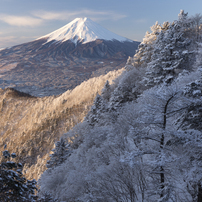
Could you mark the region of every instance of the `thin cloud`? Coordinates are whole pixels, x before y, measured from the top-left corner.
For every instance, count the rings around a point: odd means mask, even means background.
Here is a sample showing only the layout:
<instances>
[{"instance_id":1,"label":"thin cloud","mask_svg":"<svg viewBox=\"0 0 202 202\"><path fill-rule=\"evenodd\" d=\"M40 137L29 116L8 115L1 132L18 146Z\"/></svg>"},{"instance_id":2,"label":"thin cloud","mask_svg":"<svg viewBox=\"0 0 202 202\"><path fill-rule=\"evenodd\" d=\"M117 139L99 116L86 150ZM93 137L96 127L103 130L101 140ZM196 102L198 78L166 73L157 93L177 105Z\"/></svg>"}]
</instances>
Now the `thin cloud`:
<instances>
[{"instance_id":1,"label":"thin cloud","mask_svg":"<svg viewBox=\"0 0 202 202\"><path fill-rule=\"evenodd\" d=\"M89 17L97 21L108 20L119 20L128 16L125 15L116 13L112 11L100 11L85 9L82 10L76 11L68 11L68 10L61 12L53 12L41 10L37 11L35 11L31 14L34 14L32 15L43 20L72 20L73 18L80 17Z\"/></svg>"},{"instance_id":2,"label":"thin cloud","mask_svg":"<svg viewBox=\"0 0 202 202\"><path fill-rule=\"evenodd\" d=\"M12 46L17 42L18 44L25 41L33 40L35 38L31 37L15 36L11 36L15 31L20 29L14 27L20 27L21 32L22 31L22 27L37 27L42 25L48 22L55 21L63 21L67 22L72 20L77 17L88 17L95 21L113 20L115 21L127 17L126 15L121 14L111 11L99 11L95 10L83 9L84 10L80 10L70 11L66 10L61 12L52 12L43 10L35 11L26 16L12 15L4 14L0 14L0 22L3 22L13 27L12 30L12 34L10 33L5 33L6 30L0 32L0 48L2 48ZM41 36L36 37L37 38Z\"/></svg>"},{"instance_id":3,"label":"thin cloud","mask_svg":"<svg viewBox=\"0 0 202 202\"><path fill-rule=\"evenodd\" d=\"M83 11L83 14L89 15L95 18L96 20L96 18L100 20L99 21L108 19L115 20L119 20L128 16L125 15L116 13L112 11L101 11L87 10L83 10L82 12L81 10L81 14Z\"/></svg>"},{"instance_id":4,"label":"thin cloud","mask_svg":"<svg viewBox=\"0 0 202 202\"><path fill-rule=\"evenodd\" d=\"M2 14L4 15L0 15L0 21L4 21L3 22L13 26L17 26L21 27L25 26L32 27L41 25L43 22L43 20L35 17L27 16L20 16L10 15Z\"/></svg>"},{"instance_id":5,"label":"thin cloud","mask_svg":"<svg viewBox=\"0 0 202 202\"><path fill-rule=\"evenodd\" d=\"M43 20L68 20L73 17L77 15L79 13L75 12L52 12L40 10L41 11L35 11L32 13L34 16Z\"/></svg>"},{"instance_id":6,"label":"thin cloud","mask_svg":"<svg viewBox=\"0 0 202 202\"><path fill-rule=\"evenodd\" d=\"M83 10L75 11L68 11L68 10L61 12L53 12L42 10L32 12L30 16L21 16L13 15L1 14L0 17L0 21L1 21L8 24L12 26L25 27L34 27L39 26L43 24L47 21L60 20L64 21L68 21L73 19L77 17L89 17L96 21L111 20L117 21L128 16L111 11L100 11L84 9Z\"/></svg>"}]
</instances>

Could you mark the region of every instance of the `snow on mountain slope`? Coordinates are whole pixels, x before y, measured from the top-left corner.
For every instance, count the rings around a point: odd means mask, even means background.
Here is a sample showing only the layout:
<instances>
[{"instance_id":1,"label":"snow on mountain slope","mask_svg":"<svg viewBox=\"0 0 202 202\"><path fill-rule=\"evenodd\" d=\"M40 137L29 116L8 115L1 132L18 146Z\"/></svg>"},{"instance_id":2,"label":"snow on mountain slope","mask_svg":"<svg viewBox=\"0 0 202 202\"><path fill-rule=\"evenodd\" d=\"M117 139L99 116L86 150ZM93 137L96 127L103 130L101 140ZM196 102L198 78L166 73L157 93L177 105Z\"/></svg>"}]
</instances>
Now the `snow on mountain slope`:
<instances>
[{"instance_id":1,"label":"snow on mountain slope","mask_svg":"<svg viewBox=\"0 0 202 202\"><path fill-rule=\"evenodd\" d=\"M79 41L83 43L87 43L93 41L97 39L112 40L117 40L123 42L123 41L127 41L132 42L132 41L124 37L122 37L104 28L90 19L88 18L77 18L72 21L66 25L59 29L51 33L41 37L36 40L46 38L48 38L47 42L53 41L53 40L65 42L64 41L70 40L76 43Z\"/></svg>"}]
</instances>

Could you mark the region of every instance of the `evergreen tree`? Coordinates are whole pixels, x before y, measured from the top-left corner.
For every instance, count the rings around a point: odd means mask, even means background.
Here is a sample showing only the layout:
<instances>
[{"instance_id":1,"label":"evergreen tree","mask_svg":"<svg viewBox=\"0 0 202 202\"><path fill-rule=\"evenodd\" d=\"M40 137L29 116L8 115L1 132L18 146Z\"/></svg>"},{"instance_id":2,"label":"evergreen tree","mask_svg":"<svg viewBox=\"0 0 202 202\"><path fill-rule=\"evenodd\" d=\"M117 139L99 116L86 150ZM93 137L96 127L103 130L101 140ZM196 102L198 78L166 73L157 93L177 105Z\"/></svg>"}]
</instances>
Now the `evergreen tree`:
<instances>
[{"instance_id":1,"label":"evergreen tree","mask_svg":"<svg viewBox=\"0 0 202 202\"><path fill-rule=\"evenodd\" d=\"M147 63L151 61L151 57L153 53L153 46L157 38L157 37L161 31L162 27L161 26L157 21L151 28L151 34L150 32L146 32L145 36L143 39L143 41L138 47L137 53L135 54L133 58L129 57L127 63L127 65L131 65L137 67L142 66L142 67L146 65Z\"/></svg>"},{"instance_id":2,"label":"evergreen tree","mask_svg":"<svg viewBox=\"0 0 202 202\"><path fill-rule=\"evenodd\" d=\"M144 68L141 69L134 67L127 71L125 71L122 75L122 77L120 77L119 82L115 88L111 93L110 99L108 103L108 108L110 112L115 111L116 111L122 107L125 103L134 101L144 90L146 88L143 82L142 83L142 78L145 74Z\"/></svg>"},{"instance_id":3,"label":"evergreen tree","mask_svg":"<svg viewBox=\"0 0 202 202\"><path fill-rule=\"evenodd\" d=\"M63 163L71 154L70 145L66 143L66 142L63 137L62 139L61 137L60 141L59 141L55 143L55 148L51 151L53 151L53 154L50 155L50 159L51 160L47 161L47 168L53 168Z\"/></svg>"},{"instance_id":4,"label":"evergreen tree","mask_svg":"<svg viewBox=\"0 0 202 202\"><path fill-rule=\"evenodd\" d=\"M184 69L190 69L191 62L194 62L193 55L193 51L189 49L191 49L191 41L188 37L189 35L189 31L191 24L190 20L187 16L187 13L185 13L182 10L179 15L179 19L171 24L165 32L161 32L157 38L155 42L152 58L151 62L147 64L147 71L145 79L146 84L150 86L164 82L169 83ZM192 56L192 61L191 59Z\"/></svg>"},{"instance_id":5,"label":"evergreen tree","mask_svg":"<svg viewBox=\"0 0 202 202\"><path fill-rule=\"evenodd\" d=\"M201 38L202 30L201 31L202 25L202 15L198 13L196 14L192 17L192 22L193 22L192 24L194 32L193 31L194 35L196 42L201 42Z\"/></svg>"},{"instance_id":6,"label":"evergreen tree","mask_svg":"<svg viewBox=\"0 0 202 202\"><path fill-rule=\"evenodd\" d=\"M109 101L111 92L109 81L107 80L103 89L102 90L101 96L107 101Z\"/></svg>"},{"instance_id":7,"label":"evergreen tree","mask_svg":"<svg viewBox=\"0 0 202 202\"><path fill-rule=\"evenodd\" d=\"M0 165L0 201L3 202L22 202L20 201L27 202L34 201L36 200L35 191L37 190L36 185L36 180L28 180L23 176L22 171L23 167L21 163L18 163L11 160L17 157L15 153L10 154L8 150L4 150L3 153L2 161Z\"/></svg>"},{"instance_id":8,"label":"evergreen tree","mask_svg":"<svg viewBox=\"0 0 202 202\"><path fill-rule=\"evenodd\" d=\"M58 200L53 198L51 194L47 192L43 193L40 193L39 191L39 195L38 193L39 197L37 201L38 202L57 202Z\"/></svg>"},{"instance_id":9,"label":"evergreen tree","mask_svg":"<svg viewBox=\"0 0 202 202\"><path fill-rule=\"evenodd\" d=\"M85 119L89 124L89 125L93 126L97 123L98 123L102 116L102 113L107 111L105 102L103 98L103 97L98 94L97 95L95 99L92 107L91 108L91 109Z\"/></svg>"}]
</instances>

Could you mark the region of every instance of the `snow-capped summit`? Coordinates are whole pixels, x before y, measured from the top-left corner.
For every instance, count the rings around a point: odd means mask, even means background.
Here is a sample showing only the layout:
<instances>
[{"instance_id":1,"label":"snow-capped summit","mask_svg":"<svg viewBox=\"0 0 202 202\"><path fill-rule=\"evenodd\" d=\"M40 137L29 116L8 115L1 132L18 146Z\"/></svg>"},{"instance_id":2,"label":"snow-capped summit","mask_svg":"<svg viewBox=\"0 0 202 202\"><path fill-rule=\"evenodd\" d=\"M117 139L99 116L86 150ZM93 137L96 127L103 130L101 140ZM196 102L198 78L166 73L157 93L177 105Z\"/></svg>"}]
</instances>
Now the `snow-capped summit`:
<instances>
[{"instance_id":1,"label":"snow-capped summit","mask_svg":"<svg viewBox=\"0 0 202 202\"><path fill-rule=\"evenodd\" d=\"M61 28L51 33L41 37L39 39L47 38L47 42L46 43L54 40L63 42L69 40L70 40L75 43L78 41L82 42L83 44L86 43L94 41L98 39L109 40L117 40L123 42L125 41L132 42L132 41L124 37L122 37L104 28L90 19L85 17L86 18L77 18Z\"/></svg>"},{"instance_id":2,"label":"snow-capped summit","mask_svg":"<svg viewBox=\"0 0 202 202\"><path fill-rule=\"evenodd\" d=\"M129 56L132 57L135 53L140 42L128 40L128 39L119 36L107 30L91 20L87 18L77 18L65 26L49 34L32 41L9 48L0 51L0 73L3 72L4 79L6 74L8 74L8 81L6 85L0 83L0 88L10 87L15 85L15 89L38 96L57 95L64 92L68 89L72 89L85 80L89 79L90 77L97 76L122 67L124 67ZM20 66L23 73L20 77L24 83L24 85L18 82L19 72L17 66ZM27 78L31 78L28 85L26 84ZM9 79L11 74L13 79Z\"/></svg>"}]
</instances>

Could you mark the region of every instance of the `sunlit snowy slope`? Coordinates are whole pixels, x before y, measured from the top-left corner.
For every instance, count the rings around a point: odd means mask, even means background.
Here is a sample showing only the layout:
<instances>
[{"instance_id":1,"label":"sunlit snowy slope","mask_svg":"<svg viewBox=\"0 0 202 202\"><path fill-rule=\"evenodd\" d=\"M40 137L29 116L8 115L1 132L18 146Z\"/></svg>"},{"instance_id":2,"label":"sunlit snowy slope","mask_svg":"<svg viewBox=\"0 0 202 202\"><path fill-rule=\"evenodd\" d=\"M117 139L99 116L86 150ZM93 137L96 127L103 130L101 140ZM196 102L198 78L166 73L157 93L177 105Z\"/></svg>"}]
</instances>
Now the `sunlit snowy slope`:
<instances>
[{"instance_id":1,"label":"sunlit snowy slope","mask_svg":"<svg viewBox=\"0 0 202 202\"><path fill-rule=\"evenodd\" d=\"M54 40L63 42L69 40L73 41L75 43L79 42L86 43L94 41L98 39L109 40L117 40L122 42L124 41L128 41L132 42L132 41L124 37L122 37L108 30L96 23L90 19L85 17L86 18L77 18L61 28L51 33L41 37L38 39L48 38L47 42L53 41Z\"/></svg>"}]
</instances>

